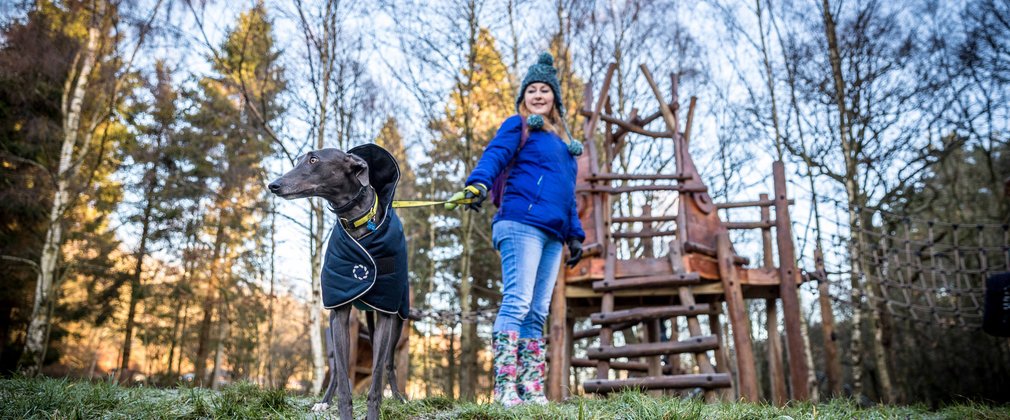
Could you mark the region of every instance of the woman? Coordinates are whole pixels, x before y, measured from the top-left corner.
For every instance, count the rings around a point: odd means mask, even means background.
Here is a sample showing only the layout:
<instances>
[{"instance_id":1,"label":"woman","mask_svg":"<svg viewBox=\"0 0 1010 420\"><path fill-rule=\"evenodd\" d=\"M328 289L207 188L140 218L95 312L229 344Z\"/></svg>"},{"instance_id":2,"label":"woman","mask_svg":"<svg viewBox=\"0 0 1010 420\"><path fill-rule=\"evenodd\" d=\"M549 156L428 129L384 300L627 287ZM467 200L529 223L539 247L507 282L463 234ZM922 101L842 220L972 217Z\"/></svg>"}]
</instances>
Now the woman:
<instances>
[{"instance_id":1,"label":"woman","mask_svg":"<svg viewBox=\"0 0 1010 420\"><path fill-rule=\"evenodd\" d=\"M546 348L542 333L562 255L563 243L569 248L568 265L573 266L582 258L581 242L586 238L577 214L575 195L576 157L582 153L582 144L571 137L563 120L564 111L552 56L543 52L523 80L516 104L518 114L505 120L485 150L478 164L466 181L466 188L454 195L453 199L468 198L467 209L477 210L488 195L488 188L498 176L506 177L503 191L493 191L502 201L494 219L491 238L502 258L503 298L493 329L494 399L507 407L526 402L544 405L547 401L543 390Z\"/></svg>"}]
</instances>

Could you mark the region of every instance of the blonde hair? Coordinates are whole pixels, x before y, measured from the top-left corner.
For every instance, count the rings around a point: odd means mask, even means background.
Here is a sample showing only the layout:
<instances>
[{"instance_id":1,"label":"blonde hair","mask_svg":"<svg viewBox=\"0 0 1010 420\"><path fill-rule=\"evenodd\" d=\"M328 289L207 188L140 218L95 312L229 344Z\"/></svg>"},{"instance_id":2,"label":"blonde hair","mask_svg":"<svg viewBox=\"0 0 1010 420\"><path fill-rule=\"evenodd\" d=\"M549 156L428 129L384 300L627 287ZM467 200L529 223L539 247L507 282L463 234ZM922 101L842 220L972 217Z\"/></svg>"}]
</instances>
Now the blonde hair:
<instances>
[{"instance_id":1,"label":"blonde hair","mask_svg":"<svg viewBox=\"0 0 1010 420\"><path fill-rule=\"evenodd\" d=\"M544 122L543 128L545 131L549 131L557 135L566 144L571 142L571 138L568 138L563 127L564 122L561 117L556 105L552 103L552 107L549 116L543 116ZM533 114L526 106L524 101L519 104L519 113L523 119L529 118L529 115Z\"/></svg>"}]
</instances>

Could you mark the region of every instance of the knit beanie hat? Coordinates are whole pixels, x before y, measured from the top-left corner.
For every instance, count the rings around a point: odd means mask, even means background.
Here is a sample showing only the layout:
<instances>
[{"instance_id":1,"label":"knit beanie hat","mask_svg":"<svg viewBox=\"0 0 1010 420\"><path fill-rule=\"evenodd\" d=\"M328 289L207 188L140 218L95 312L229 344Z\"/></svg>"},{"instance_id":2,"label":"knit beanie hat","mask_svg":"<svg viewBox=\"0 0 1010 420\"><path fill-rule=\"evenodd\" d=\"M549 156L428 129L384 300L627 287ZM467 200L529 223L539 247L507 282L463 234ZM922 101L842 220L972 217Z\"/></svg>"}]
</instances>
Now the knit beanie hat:
<instances>
[{"instance_id":1,"label":"knit beanie hat","mask_svg":"<svg viewBox=\"0 0 1010 420\"><path fill-rule=\"evenodd\" d=\"M565 110L562 103L560 86L557 77L557 70L553 65L554 60L551 54L547 52L544 52L539 55L537 62L529 67L527 74L523 80L517 96L516 107L516 111L518 112L520 105L523 101L526 88L531 84L537 82L545 83L552 88L554 95L554 104L557 108L561 116L565 117Z\"/></svg>"}]
</instances>

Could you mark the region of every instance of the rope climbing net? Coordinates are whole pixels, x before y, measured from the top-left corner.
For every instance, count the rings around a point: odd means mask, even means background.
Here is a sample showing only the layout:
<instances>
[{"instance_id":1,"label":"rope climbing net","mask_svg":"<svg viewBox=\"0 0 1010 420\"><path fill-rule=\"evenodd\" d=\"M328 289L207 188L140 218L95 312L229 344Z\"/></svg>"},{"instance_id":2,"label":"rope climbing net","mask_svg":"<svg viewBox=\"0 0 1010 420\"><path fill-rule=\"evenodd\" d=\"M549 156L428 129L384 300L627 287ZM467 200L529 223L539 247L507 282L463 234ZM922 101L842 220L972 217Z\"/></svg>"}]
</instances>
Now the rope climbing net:
<instances>
[{"instance_id":1,"label":"rope climbing net","mask_svg":"<svg viewBox=\"0 0 1010 420\"><path fill-rule=\"evenodd\" d=\"M1010 270L1010 225L987 223L953 223L948 221L919 219L876 209L852 208L854 223L848 223L849 208L845 202L825 200L833 206L834 217L826 217L830 223L847 231L831 235L832 243L825 251L823 269L808 273L813 279L830 282L832 299L839 304L852 305L855 296L865 308L873 304L894 318L915 324L975 330L981 328L986 278L993 274ZM854 286L858 286L857 293L852 293Z\"/></svg>"}]
</instances>

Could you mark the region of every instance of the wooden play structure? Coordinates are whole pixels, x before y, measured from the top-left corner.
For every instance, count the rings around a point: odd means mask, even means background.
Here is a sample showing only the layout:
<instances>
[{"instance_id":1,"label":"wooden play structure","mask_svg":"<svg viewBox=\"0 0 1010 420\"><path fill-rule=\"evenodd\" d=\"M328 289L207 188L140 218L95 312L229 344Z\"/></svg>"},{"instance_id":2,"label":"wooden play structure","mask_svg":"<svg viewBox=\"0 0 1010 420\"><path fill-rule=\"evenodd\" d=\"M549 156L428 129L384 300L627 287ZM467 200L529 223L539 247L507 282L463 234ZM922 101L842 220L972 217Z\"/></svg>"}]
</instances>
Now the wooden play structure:
<instances>
[{"instance_id":1,"label":"wooden play structure","mask_svg":"<svg viewBox=\"0 0 1010 420\"><path fill-rule=\"evenodd\" d=\"M606 393L626 388L661 391L702 389L707 400L740 398L758 401L756 369L744 299L766 299L769 309L767 331L771 363L768 369L774 402L808 399L808 367L801 332L797 287L801 280L794 253L783 163L773 163L774 196L746 202L714 203L690 155L689 144L696 98L690 98L685 125L681 128L676 77L671 76L672 95L667 103L647 67L640 68L660 106L656 112L641 117L635 109L626 120L613 115L609 90L617 66L610 64L597 99L587 86L581 115L585 117L584 132L589 139L602 123L602 151L590 140L578 163L577 195L580 219L586 232L585 257L576 267L562 271L554 291L549 334L550 346L549 396L556 401L569 396L572 368L595 368L595 376L581 383L585 393ZM657 142L672 142L676 170L670 173L614 173L612 164L630 135L643 136ZM615 215L612 200L623 195L643 192L676 194L671 210L654 213L649 205L635 207L639 215ZM736 254L727 232L732 229L760 229L764 256L757 265ZM761 220L749 222L722 222L719 209L760 208ZM777 298L782 300L788 357L788 385L780 351L776 309ZM728 355L719 320L724 302L733 340L734 358ZM689 336L677 337L677 327L667 329L667 321L685 318ZM584 356L574 357L575 342L589 339ZM620 258L634 243L643 251L633 257ZM693 362L689 371L680 364L680 355L691 355ZM645 128L657 119L665 122L665 131ZM668 241L665 255L654 255L660 240ZM588 317L593 327L575 330L575 325ZM646 334L628 334L634 325ZM620 330L623 340L614 340Z\"/></svg>"}]
</instances>

